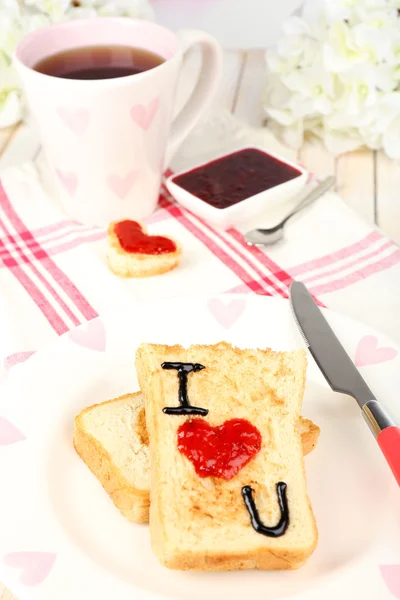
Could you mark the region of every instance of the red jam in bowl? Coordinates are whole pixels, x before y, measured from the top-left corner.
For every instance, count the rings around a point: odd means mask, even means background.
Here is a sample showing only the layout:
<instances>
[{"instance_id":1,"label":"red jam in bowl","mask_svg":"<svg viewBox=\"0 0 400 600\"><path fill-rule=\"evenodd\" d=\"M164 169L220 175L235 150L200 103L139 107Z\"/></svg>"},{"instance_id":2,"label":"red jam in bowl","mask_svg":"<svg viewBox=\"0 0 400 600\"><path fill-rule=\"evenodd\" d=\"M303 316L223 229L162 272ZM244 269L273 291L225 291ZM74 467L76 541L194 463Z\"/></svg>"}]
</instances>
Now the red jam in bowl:
<instances>
[{"instance_id":1,"label":"red jam in bowl","mask_svg":"<svg viewBox=\"0 0 400 600\"><path fill-rule=\"evenodd\" d=\"M174 252L176 251L176 245L173 240L162 236L151 236L146 234L142 229L139 223L131 220L123 220L115 224L114 231L123 250L129 253L134 253L150 255L157 255Z\"/></svg>"},{"instance_id":2,"label":"red jam in bowl","mask_svg":"<svg viewBox=\"0 0 400 600\"><path fill-rule=\"evenodd\" d=\"M200 417L185 421L178 429L177 435L179 451L191 461L197 474L201 477L215 477L230 480L260 451L262 438L259 430L247 420L238 418L226 421L222 425L214 427Z\"/></svg>"},{"instance_id":3,"label":"red jam in bowl","mask_svg":"<svg viewBox=\"0 0 400 600\"><path fill-rule=\"evenodd\" d=\"M219 158L185 173L178 175L172 179L174 183L205 202L219 209L227 208L240 202L252 196L267 190L300 176L301 171L260 150L253 148L248 148Z\"/></svg>"}]
</instances>

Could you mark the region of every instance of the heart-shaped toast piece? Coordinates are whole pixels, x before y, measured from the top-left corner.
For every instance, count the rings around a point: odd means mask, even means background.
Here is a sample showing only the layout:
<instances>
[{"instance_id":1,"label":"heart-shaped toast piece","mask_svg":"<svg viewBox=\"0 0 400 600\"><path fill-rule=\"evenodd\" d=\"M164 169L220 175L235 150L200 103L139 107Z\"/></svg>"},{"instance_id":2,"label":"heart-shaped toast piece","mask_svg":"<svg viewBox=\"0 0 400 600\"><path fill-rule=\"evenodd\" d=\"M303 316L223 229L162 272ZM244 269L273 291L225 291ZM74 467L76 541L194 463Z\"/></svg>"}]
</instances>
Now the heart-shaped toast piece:
<instances>
[{"instance_id":1,"label":"heart-shaped toast piece","mask_svg":"<svg viewBox=\"0 0 400 600\"><path fill-rule=\"evenodd\" d=\"M197 474L201 477L215 477L230 480L260 451L262 438L259 430L247 420L237 418L226 421L221 425L213 427L205 419L196 418L183 423L178 429L178 450L191 461Z\"/></svg>"},{"instance_id":2,"label":"heart-shaped toast piece","mask_svg":"<svg viewBox=\"0 0 400 600\"><path fill-rule=\"evenodd\" d=\"M177 242L166 236L148 234L144 225L132 220L126 219L121 221L110 223L107 239L108 245L107 259L110 269L116 274L123 277L144 277L163 273L172 269L179 264L182 253L181 248Z\"/></svg>"},{"instance_id":3,"label":"heart-shaped toast piece","mask_svg":"<svg viewBox=\"0 0 400 600\"><path fill-rule=\"evenodd\" d=\"M152 255L156 255L175 252L177 248L176 243L171 239L167 237L155 235L148 235L143 229L141 224L137 222L129 220L126 220L115 223L114 230L122 249L126 252Z\"/></svg>"}]
</instances>

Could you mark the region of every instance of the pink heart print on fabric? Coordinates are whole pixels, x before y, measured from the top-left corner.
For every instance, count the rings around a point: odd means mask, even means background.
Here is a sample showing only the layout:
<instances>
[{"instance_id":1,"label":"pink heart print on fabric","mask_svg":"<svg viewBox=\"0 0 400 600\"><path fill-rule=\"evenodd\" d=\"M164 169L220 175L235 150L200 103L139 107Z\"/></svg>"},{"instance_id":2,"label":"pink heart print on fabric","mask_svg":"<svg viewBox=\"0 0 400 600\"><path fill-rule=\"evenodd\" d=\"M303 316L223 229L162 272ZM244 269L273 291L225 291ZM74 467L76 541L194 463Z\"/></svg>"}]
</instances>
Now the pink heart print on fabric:
<instances>
[{"instance_id":1,"label":"pink heart print on fabric","mask_svg":"<svg viewBox=\"0 0 400 600\"><path fill-rule=\"evenodd\" d=\"M89 112L84 109L69 109L60 107L57 108L57 112L62 121L66 124L69 129L79 137L81 137L85 132L87 128L89 121Z\"/></svg>"},{"instance_id":2,"label":"pink heart print on fabric","mask_svg":"<svg viewBox=\"0 0 400 600\"><path fill-rule=\"evenodd\" d=\"M71 197L75 194L78 184L78 178L75 173L69 172L64 172L59 169L56 169L56 172L60 181L64 188Z\"/></svg>"},{"instance_id":3,"label":"pink heart print on fabric","mask_svg":"<svg viewBox=\"0 0 400 600\"><path fill-rule=\"evenodd\" d=\"M227 329L234 325L245 310L246 304L245 299L234 299L226 303L224 303L220 298L208 299L207 305L210 312L220 325Z\"/></svg>"},{"instance_id":4,"label":"pink heart print on fabric","mask_svg":"<svg viewBox=\"0 0 400 600\"><path fill-rule=\"evenodd\" d=\"M106 334L104 325L100 319L96 318L85 325L79 327L69 332L68 336L71 341L85 348L101 352L104 352L106 348Z\"/></svg>"},{"instance_id":5,"label":"pink heart print on fabric","mask_svg":"<svg viewBox=\"0 0 400 600\"><path fill-rule=\"evenodd\" d=\"M141 128L146 131L149 129L158 110L159 104L159 99L158 97L151 100L147 106L138 104L133 106L131 109L131 116L134 122Z\"/></svg>"},{"instance_id":6,"label":"pink heart print on fabric","mask_svg":"<svg viewBox=\"0 0 400 600\"><path fill-rule=\"evenodd\" d=\"M380 569L382 577L388 589L393 596L399 600L400 600L400 564L395 564L393 565L381 565Z\"/></svg>"},{"instance_id":7,"label":"pink heart print on fabric","mask_svg":"<svg viewBox=\"0 0 400 600\"><path fill-rule=\"evenodd\" d=\"M54 564L56 557L55 553L37 552L16 552L5 555L3 561L6 566L22 570L19 579L21 584L32 587L41 584L48 576Z\"/></svg>"},{"instance_id":8,"label":"pink heart print on fabric","mask_svg":"<svg viewBox=\"0 0 400 600\"><path fill-rule=\"evenodd\" d=\"M395 358L398 353L396 349L388 347L378 347L378 339L374 336L367 335L362 338L359 343L356 351L355 360L355 366L360 367L375 364L386 362Z\"/></svg>"},{"instance_id":9,"label":"pink heart print on fabric","mask_svg":"<svg viewBox=\"0 0 400 600\"><path fill-rule=\"evenodd\" d=\"M12 423L4 417L0 417L0 446L5 446L13 444L22 441L26 439L20 430Z\"/></svg>"},{"instance_id":10,"label":"pink heart print on fabric","mask_svg":"<svg viewBox=\"0 0 400 600\"><path fill-rule=\"evenodd\" d=\"M7 370L14 366L20 363L24 362L34 354L35 354L35 351L27 351L23 352L20 352L14 353L4 358L4 366Z\"/></svg>"},{"instance_id":11,"label":"pink heart print on fabric","mask_svg":"<svg viewBox=\"0 0 400 600\"><path fill-rule=\"evenodd\" d=\"M107 178L107 185L120 199L124 199L131 190L135 184L138 176L138 171L133 170L124 176L120 176L116 174L110 174Z\"/></svg>"}]
</instances>

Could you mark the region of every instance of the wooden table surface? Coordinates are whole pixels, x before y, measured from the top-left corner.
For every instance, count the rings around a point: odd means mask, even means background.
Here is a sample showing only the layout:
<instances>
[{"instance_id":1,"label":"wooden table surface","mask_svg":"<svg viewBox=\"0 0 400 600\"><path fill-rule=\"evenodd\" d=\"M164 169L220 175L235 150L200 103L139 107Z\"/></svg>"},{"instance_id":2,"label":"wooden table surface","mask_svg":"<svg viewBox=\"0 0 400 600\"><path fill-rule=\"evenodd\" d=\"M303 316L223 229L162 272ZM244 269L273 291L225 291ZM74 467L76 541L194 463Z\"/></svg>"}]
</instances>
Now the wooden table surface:
<instances>
[{"instance_id":1,"label":"wooden table surface","mask_svg":"<svg viewBox=\"0 0 400 600\"><path fill-rule=\"evenodd\" d=\"M284 150L285 155L298 160L311 171L320 176L335 174L337 182L336 189L344 200L358 213L370 222L378 225L385 234L400 244L400 165L391 161L381 153L367 150L362 150L334 158L317 141L306 142L300 152ZM264 50L242 52L228 51L224 52L224 67L218 93L213 104L213 108L218 107L228 109L238 118L255 127L261 127L266 125L265 115L262 106L262 98L265 78L264 71ZM37 131L33 125L24 124L0 131L0 169L12 165L17 165L32 159L38 154L40 147ZM186 62L179 89L177 101L179 106L184 102L194 82L199 64L198 56L194 53ZM14 596L0 583L0 600L16 600ZM77 594L76 599L81 600Z\"/></svg>"}]
</instances>

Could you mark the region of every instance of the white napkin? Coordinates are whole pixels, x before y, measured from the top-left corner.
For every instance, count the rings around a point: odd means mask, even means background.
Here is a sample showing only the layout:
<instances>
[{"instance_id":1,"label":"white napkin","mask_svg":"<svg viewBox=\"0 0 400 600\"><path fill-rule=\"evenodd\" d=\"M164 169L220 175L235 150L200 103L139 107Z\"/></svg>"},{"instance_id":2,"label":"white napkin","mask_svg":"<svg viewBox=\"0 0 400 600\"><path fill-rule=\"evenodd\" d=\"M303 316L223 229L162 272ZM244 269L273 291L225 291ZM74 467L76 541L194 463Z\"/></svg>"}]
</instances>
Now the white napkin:
<instances>
[{"instance_id":1,"label":"white napkin","mask_svg":"<svg viewBox=\"0 0 400 600\"><path fill-rule=\"evenodd\" d=\"M8 366L27 353L35 351L64 331L101 313L125 305L133 309L142 302L171 296L246 292L269 293L286 297L292 278L304 281L322 304L367 323L400 341L400 316L398 297L400 290L400 248L356 214L334 193L327 194L288 223L284 242L263 252L244 246L239 232L217 232L182 209L160 209L149 221L149 231L174 236L182 242L185 251L180 268L162 276L136 280L118 279L108 269L105 259L106 244L103 231L70 222L57 205L47 178L45 165L41 159L37 164L29 164L4 170L0 175L3 191L0 195L0 222L7 227L1 231L0 266L0 360ZM182 146L172 164L173 170L180 170L244 145L253 144L282 154L282 147L268 130L251 128L240 123L229 112L218 112L199 125ZM293 199L260 218L256 225L273 225L293 203ZM18 264L9 266L13 258ZM35 241L28 239L32 233ZM43 258L43 249L48 256Z\"/></svg>"}]
</instances>

